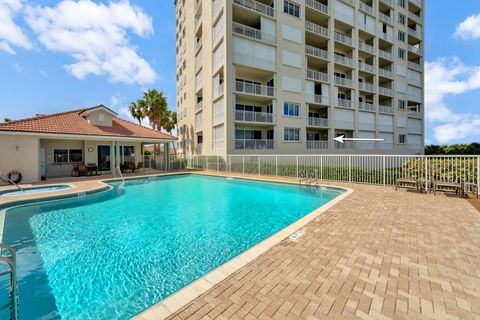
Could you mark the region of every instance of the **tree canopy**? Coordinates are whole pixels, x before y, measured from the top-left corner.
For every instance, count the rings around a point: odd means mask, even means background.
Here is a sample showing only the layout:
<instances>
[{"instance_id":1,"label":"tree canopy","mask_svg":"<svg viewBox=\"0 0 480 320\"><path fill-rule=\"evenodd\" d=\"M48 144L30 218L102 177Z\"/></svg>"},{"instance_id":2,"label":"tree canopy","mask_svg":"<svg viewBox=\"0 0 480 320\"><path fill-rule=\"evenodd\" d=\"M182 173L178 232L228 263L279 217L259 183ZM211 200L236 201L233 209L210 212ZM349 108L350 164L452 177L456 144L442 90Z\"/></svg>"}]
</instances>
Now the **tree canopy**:
<instances>
[{"instance_id":1,"label":"tree canopy","mask_svg":"<svg viewBox=\"0 0 480 320\"><path fill-rule=\"evenodd\" d=\"M425 147L425 154L428 155L480 155L480 143L472 143L470 144L464 144L442 145L443 146L435 145L430 145Z\"/></svg>"}]
</instances>

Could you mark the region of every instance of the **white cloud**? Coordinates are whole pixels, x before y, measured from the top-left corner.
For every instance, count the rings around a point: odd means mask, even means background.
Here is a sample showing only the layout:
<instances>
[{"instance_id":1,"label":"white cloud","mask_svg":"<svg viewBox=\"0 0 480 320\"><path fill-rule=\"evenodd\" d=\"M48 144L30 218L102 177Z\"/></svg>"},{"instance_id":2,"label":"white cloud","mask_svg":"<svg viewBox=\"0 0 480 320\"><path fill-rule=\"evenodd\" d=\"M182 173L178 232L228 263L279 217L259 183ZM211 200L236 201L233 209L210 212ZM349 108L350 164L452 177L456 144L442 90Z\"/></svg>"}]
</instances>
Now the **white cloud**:
<instances>
[{"instance_id":1,"label":"white cloud","mask_svg":"<svg viewBox=\"0 0 480 320\"><path fill-rule=\"evenodd\" d=\"M113 95L111 98L110 104L110 108L114 109L115 108L118 106L122 99L116 94L117 95Z\"/></svg>"},{"instance_id":2,"label":"white cloud","mask_svg":"<svg viewBox=\"0 0 480 320\"><path fill-rule=\"evenodd\" d=\"M76 78L83 79L89 75L107 75L112 82L135 83L144 85L153 83L157 77L156 73L146 61L137 54L136 49L131 43L128 37L129 32L143 38L150 36L153 32L152 19L138 6L131 4L127 0L105 4L97 4L89 0L63 0L54 7L29 6L26 11L26 21L34 32L38 34L38 39L48 50L70 54L77 62L64 66Z\"/></svg>"},{"instance_id":3,"label":"white cloud","mask_svg":"<svg viewBox=\"0 0 480 320\"><path fill-rule=\"evenodd\" d=\"M12 69L16 72L18 73L22 71L22 69L20 65L15 63L15 64L12 65Z\"/></svg>"},{"instance_id":4,"label":"white cloud","mask_svg":"<svg viewBox=\"0 0 480 320\"><path fill-rule=\"evenodd\" d=\"M454 36L465 40L472 40L479 39L480 37L480 14L478 15L473 15L467 18L457 26Z\"/></svg>"},{"instance_id":5,"label":"white cloud","mask_svg":"<svg viewBox=\"0 0 480 320\"><path fill-rule=\"evenodd\" d=\"M26 49L31 49L32 45L27 37L19 26L15 23L14 19L17 14L22 10L23 6L21 0L0 0L0 21L1 25L0 30L0 50L12 55L16 54L15 50L11 47L18 47Z\"/></svg>"},{"instance_id":6,"label":"white cloud","mask_svg":"<svg viewBox=\"0 0 480 320\"><path fill-rule=\"evenodd\" d=\"M465 66L458 58L454 57L449 59L445 58L441 58L433 62L426 62L425 67L425 92L426 114L427 119L433 126L433 135L435 140L440 143L446 143L476 137L480 129L480 114L473 114L468 112L456 111L462 106L454 106L454 109L445 102L445 97L459 95L472 91L480 89L480 67Z\"/></svg>"}]
</instances>

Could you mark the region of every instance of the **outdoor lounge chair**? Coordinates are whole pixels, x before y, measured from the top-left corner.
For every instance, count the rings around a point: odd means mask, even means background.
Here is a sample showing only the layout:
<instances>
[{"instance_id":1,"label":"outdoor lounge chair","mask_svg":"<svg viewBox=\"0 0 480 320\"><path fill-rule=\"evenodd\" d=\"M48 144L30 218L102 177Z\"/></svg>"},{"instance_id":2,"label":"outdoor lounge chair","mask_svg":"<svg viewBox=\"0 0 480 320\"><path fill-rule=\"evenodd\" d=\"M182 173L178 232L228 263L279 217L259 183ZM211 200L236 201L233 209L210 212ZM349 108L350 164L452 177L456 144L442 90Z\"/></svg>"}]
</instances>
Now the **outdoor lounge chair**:
<instances>
[{"instance_id":1,"label":"outdoor lounge chair","mask_svg":"<svg viewBox=\"0 0 480 320\"><path fill-rule=\"evenodd\" d=\"M433 187L434 195L436 195L436 191L439 190L450 189L455 191L455 194L459 194L462 198L464 194L463 183L452 182L438 181L434 181L433 183Z\"/></svg>"},{"instance_id":2,"label":"outdoor lounge chair","mask_svg":"<svg viewBox=\"0 0 480 320\"><path fill-rule=\"evenodd\" d=\"M398 187L407 186L414 186L417 192L421 191L419 180L410 178L400 178L396 180L395 185L395 189L397 192L398 188Z\"/></svg>"},{"instance_id":3,"label":"outdoor lounge chair","mask_svg":"<svg viewBox=\"0 0 480 320\"><path fill-rule=\"evenodd\" d=\"M71 175L74 177L76 172L76 176L86 176L89 171L87 167L82 163L73 166Z\"/></svg>"}]
</instances>

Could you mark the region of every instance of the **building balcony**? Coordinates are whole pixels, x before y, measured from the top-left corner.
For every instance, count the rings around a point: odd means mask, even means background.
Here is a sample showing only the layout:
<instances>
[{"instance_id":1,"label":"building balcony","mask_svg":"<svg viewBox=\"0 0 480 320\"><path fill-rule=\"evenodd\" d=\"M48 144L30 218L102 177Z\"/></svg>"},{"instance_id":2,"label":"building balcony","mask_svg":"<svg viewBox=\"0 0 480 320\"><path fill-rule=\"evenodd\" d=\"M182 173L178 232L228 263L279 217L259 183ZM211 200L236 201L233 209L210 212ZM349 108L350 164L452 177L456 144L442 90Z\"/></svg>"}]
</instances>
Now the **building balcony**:
<instances>
[{"instance_id":1,"label":"building balcony","mask_svg":"<svg viewBox=\"0 0 480 320\"><path fill-rule=\"evenodd\" d=\"M408 34L417 38L417 39L421 39L422 38L421 33L420 31L412 29L413 28L408 28Z\"/></svg>"},{"instance_id":2,"label":"building balcony","mask_svg":"<svg viewBox=\"0 0 480 320\"><path fill-rule=\"evenodd\" d=\"M316 140L307 140L306 145L308 150L317 150L328 149L329 142L328 141Z\"/></svg>"},{"instance_id":3,"label":"building balcony","mask_svg":"<svg viewBox=\"0 0 480 320\"><path fill-rule=\"evenodd\" d=\"M329 58L329 52L325 50L321 49L308 45L306 45L305 48L305 53L310 56L316 57L321 59L328 60Z\"/></svg>"},{"instance_id":4,"label":"building balcony","mask_svg":"<svg viewBox=\"0 0 480 320\"><path fill-rule=\"evenodd\" d=\"M195 25L194 30L195 28L195 34L197 34L202 24L202 20L201 16L195 18Z\"/></svg>"},{"instance_id":5,"label":"building balcony","mask_svg":"<svg viewBox=\"0 0 480 320\"><path fill-rule=\"evenodd\" d=\"M375 67L372 65L365 63L361 61L360 60L358 64L359 70L361 70L370 73L375 74L376 72Z\"/></svg>"},{"instance_id":6,"label":"building balcony","mask_svg":"<svg viewBox=\"0 0 480 320\"><path fill-rule=\"evenodd\" d=\"M240 81L236 81L235 91L239 93L243 93L253 95L270 97L274 97L275 95L275 87L254 84L246 82Z\"/></svg>"},{"instance_id":7,"label":"building balcony","mask_svg":"<svg viewBox=\"0 0 480 320\"><path fill-rule=\"evenodd\" d=\"M408 114L408 117L412 118L421 119L421 113L416 111L408 111L407 116Z\"/></svg>"},{"instance_id":8,"label":"building balcony","mask_svg":"<svg viewBox=\"0 0 480 320\"><path fill-rule=\"evenodd\" d=\"M379 107L379 111L380 113L393 114L394 112L394 111L393 107L380 105Z\"/></svg>"},{"instance_id":9,"label":"building balcony","mask_svg":"<svg viewBox=\"0 0 480 320\"><path fill-rule=\"evenodd\" d=\"M420 64L410 61L408 63L408 68L409 68L416 71L421 72L422 72L422 66Z\"/></svg>"},{"instance_id":10,"label":"building balcony","mask_svg":"<svg viewBox=\"0 0 480 320\"><path fill-rule=\"evenodd\" d=\"M422 81L418 79L408 78L407 77L407 82L410 86L411 85L418 87L422 87Z\"/></svg>"},{"instance_id":11,"label":"building balcony","mask_svg":"<svg viewBox=\"0 0 480 320\"><path fill-rule=\"evenodd\" d=\"M359 104L359 110L369 111L373 111L373 112L375 111L375 107L373 103L361 102Z\"/></svg>"},{"instance_id":12,"label":"building balcony","mask_svg":"<svg viewBox=\"0 0 480 320\"><path fill-rule=\"evenodd\" d=\"M328 96L315 94L306 94L306 102L308 103L324 105L329 105L329 103L330 101Z\"/></svg>"},{"instance_id":13,"label":"building balcony","mask_svg":"<svg viewBox=\"0 0 480 320\"><path fill-rule=\"evenodd\" d=\"M416 14L412 12L409 12L408 15L408 17L417 23L421 24L419 23L423 22L421 21L421 17Z\"/></svg>"},{"instance_id":14,"label":"building balcony","mask_svg":"<svg viewBox=\"0 0 480 320\"><path fill-rule=\"evenodd\" d=\"M224 92L224 82L220 84L213 90L215 90L214 93L215 93L214 98L216 98L223 94Z\"/></svg>"},{"instance_id":15,"label":"building balcony","mask_svg":"<svg viewBox=\"0 0 480 320\"><path fill-rule=\"evenodd\" d=\"M394 0L380 0L380 2L382 2L393 8L394 6Z\"/></svg>"},{"instance_id":16,"label":"building balcony","mask_svg":"<svg viewBox=\"0 0 480 320\"><path fill-rule=\"evenodd\" d=\"M375 27L364 23L359 23L359 27L360 29L373 35L376 35L375 31Z\"/></svg>"},{"instance_id":17,"label":"building balcony","mask_svg":"<svg viewBox=\"0 0 480 320\"><path fill-rule=\"evenodd\" d=\"M353 68L353 60L350 58L342 56L338 54L335 54L334 57L335 62L339 64Z\"/></svg>"},{"instance_id":18,"label":"building balcony","mask_svg":"<svg viewBox=\"0 0 480 320\"><path fill-rule=\"evenodd\" d=\"M369 45L362 41L359 41L358 45L358 49L364 52L372 54L372 55L375 54L375 48L373 46Z\"/></svg>"},{"instance_id":19,"label":"building balcony","mask_svg":"<svg viewBox=\"0 0 480 320\"><path fill-rule=\"evenodd\" d=\"M372 15L374 15L374 8L360 1L359 0L358 5L359 9Z\"/></svg>"},{"instance_id":20,"label":"building balcony","mask_svg":"<svg viewBox=\"0 0 480 320\"><path fill-rule=\"evenodd\" d=\"M336 106L347 108L353 108L353 104L352 100L344 99L336 99Z\"/></svg>"},{"instance_id":21,"label":"building balcony","mask_svg":"<svg viewBox=\"0 0 480 320\"><path fill-rule=\"evenodd\" d=\"M203 108L203 101L199 101L201 102L197 102L195 106L195 112L200 112Z\"/></svg>"},{"instance_id":22,"label":"building balcony","mask_svg":"<svg viewBox=\"0 0 480 320\"><path fill-rule=\"evenodd\" d=\"M392 96L392 89L387 88L383 87L378 87L378 93L382 95L388 96Z\"/></svg>"},{"instance_id":23,"label":"building balcony","mask_svg":"<svg viewBox=\"0 0 480 320\"><path fill-rule=\"evenodd\" d=\"M325 73L313 70L307 69L306 72L306 78L312 80L322 82L329 82L329 77L327 73Z\"/></svg>"},{"instance_id":24,"label":"building balcony","mask_svg":"<svg viewBox=\"0 0 480 320\"><path fill-rule=\"evenodd\" d=\"M393 73L391 71L381 68L379 68L378 71L378 75L382 77L389 78L393 78Z\"/></svg>"},{"instance_id":25,"label":"building balcony","mask_svg":"<svg viewBox=\"0 0 480 320\"><path fill-rule=\"evenodd\" d=\"M383 58L387 60L393 61L393 55L390 53L386 51L379 49L378 52L379 57Z\"/></svg>"},{"instance_id":26,"label":"building balcony","mask_svg":"<svg viewBox=\"0 0 480 320\"><path fill-rule=\"evenodd\" d=\"M381 12L379 12L379 20L389 24L393 24L393 18Z\"/></svg>"},{"instance_id":27,"label":"building balcony","mask_svg":"<svg viewBox=\"0 0 480 320\"><path fill-rule=\"evenodd\" d=\"M418 46L416 46L408 45L408 51L410 52L421 56L422 55L422 51L420 47Z\"/></svg>"},{"instance_id":28,"label":"building balcony","mask_svg":"<svg viewBox=\"0 0 480 320\"><path fill-rule=\"evenodd\" d=\"M247 122L256 123L266 123L271 124L274 122L275 116L273 113L255 112L251 111L235 110L235 121Z\"/></svg>"},{"instance_id":29,"label":"building balcony","mask_svg":"<svg viewBox=\"0 0 480 320\"><path fill-rule=\"evenodd\" d=\"M341 77L335 76L334 79L335 86L336 85L351 88L353 88L353 83L352 79L343 78Z\"/></svg>"},{"instance_id":30,"label":"building balcony","mask_svg":"<svg viewBox=\"0 0 480 320\"><path fill-rule=\"evenodd\" d=\"M275 9L262 3L252 0L233 0L233 3L243 7L263 14L271 17L275 17Z\"/></svg>"},{"instance_id":31,"label":"building balcony","mask_svg":"<svg viewBox=\"0 0 480 320\"><path fill-rule=\"evenodd\" d=\"M235 139L235 149L238 150L269 150L274 149L275 145L275 140L253 139Z\"/></svg>"},{"instance_id":32,"label":"building balcony","mask_svg":"<svg viewBox=\"0 0 480 320\"><path fill-rule=\"evenodd\" d=\"M375 86L372 84L367 83L363 82L359 82L358 84L359 90L371 93L375 93Z\"/></svg>"},{"instance_id":33,"label":"building balcony","mask_svg":"<svg viewBox=\"0 0 480 320\"><path fill-rule=\"evenodd\" d=\"M336 142L335 143L335 149L340 150L352 150L356 147L355 146L353 141L344 141L344 143Z\"/></svg>"},{"instance_id":34,"label":"building balcony","mask_svg":"<svg viewBox=\"0 0 480 320\"><path fill-rule=\"evenodd\" d=\"M313 0L305 0L305 6L312 9L322 13L328 15L328 6L321 3L317 1Z\"/></svg>"},{"instance_id":35,"label":"building balcony","mask_svg":"<svg viewBox=\"0 0 480 320\"><path fill-rule=\"evenodd\" d=\"M338 32L335 32L334 35L334 40L338 42L342 43L349 46L353 46L353 40L352 38L342 34Z\"/></svg>"},{"instance_id":36,"label":"building balcony","mask_svg":"<svg viewBox=\"0 0 480 320\"><path fill-rule=\"evenodd\" d=\"M422 4L421 0L409 0L409 2L413 3L415 5L420 8L422 8Z\"/></svg>"},{"instance_id":37,"label":"building balcony","mask_svg":"<svg viewBox=\"0 0 480 320\"><path fill-rule=\"evenodd\" d=\"M329 33L327 28L324 27L313 23L308 21L305 22L305 27L306 31L311 32L318 35L329 38Z\"/></svg>"},{"instance_id":38,"label":"building balcony","mask_svg":"<svg viewBox=\"0 0 480 320\"><path fill-rule=\"evenodd\" d=\"M276 36L273 34L267 33L261 30L257 29L238 23L234 22L233 25L233 32L237 34L249 37L254 39L263 41L275 44L276 42Z\"/></svg>"},{"instance_id":39,"label":"building balcony","mask_svg":"<svg viewBox=\"0 0 480 320\"><path fill-rule=\"evenodd\" d=\"M379 38L380 38L391 43L393 43L393 36L387 33L382 32L379 34Z\"/></svg>"},{"instance_id":40,"label":"building balcony","mask_svg":"<svg viewBox=\"0 0 480 320\"><path fill-rule=\"evenodd\" d=\"M315 127L322 128L329 127L329 120L326 118L322 118L308 117L307 120L307 126L311 127Z\"/></svg>"}]
</instances>

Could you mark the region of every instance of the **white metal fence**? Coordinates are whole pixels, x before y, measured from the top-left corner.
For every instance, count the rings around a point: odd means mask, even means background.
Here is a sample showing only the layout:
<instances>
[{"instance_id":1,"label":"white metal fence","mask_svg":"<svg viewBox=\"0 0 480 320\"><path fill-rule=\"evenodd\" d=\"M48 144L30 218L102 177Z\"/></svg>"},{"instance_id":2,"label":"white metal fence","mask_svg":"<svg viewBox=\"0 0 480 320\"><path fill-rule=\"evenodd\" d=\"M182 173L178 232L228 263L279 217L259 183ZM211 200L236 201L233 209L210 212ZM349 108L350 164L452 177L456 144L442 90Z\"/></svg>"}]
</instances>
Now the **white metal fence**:
<instances>
[{"instance_id":1,"label":"white metal fence","mask_svg":"<svg viewBox=\"0 0 480 320\"><path fill-rule=\"evenodd\" d=\"M299 178L313 178L321 180L327 180L354 183L360 183L384 185L394 185L397 179L402 178L418 179L425 187L429 187L432 181L465 183L469 186L480 187L480 156L430 156L386 155L241 155L230 155L228 156L187 156L186 161L188 167L223 172Z\"/></svg>"}]
</instances>

